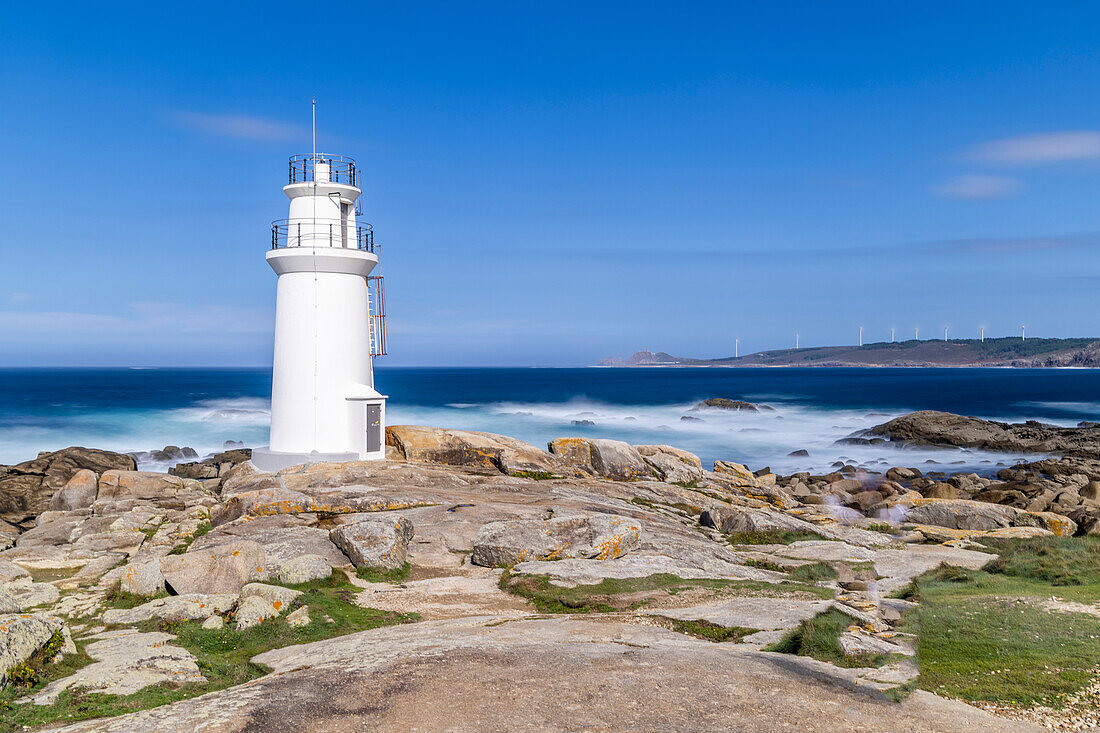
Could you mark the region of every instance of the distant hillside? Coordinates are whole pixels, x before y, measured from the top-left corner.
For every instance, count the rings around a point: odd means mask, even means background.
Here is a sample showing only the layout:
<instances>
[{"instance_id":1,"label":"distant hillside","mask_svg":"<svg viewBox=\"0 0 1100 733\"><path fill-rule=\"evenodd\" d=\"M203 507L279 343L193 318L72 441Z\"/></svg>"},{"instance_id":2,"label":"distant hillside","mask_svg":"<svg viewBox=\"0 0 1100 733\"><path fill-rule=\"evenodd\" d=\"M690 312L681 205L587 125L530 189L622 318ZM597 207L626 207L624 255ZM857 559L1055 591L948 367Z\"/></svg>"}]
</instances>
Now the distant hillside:
<instances>
[{"instance_id":1,"label":"distant hillside","mask_svg":"<svg viewBox=\"0 0 1100 733\"><path fill-rule=\"evenodd\" d=\"M599 366L718 366L737 367L760 366L808 366L831 367L860 366L933 367L994 366L1021 367L1100 367L1100 339L1090 338L1053 339L987 338L984 342L977 340L910 340L902 342L880 342L857 346L815 347L758 352L737 358L698 359L673 356L664 352L639 351L628 359L606 359L599 362Z\"/></svg>"}]
</instances>

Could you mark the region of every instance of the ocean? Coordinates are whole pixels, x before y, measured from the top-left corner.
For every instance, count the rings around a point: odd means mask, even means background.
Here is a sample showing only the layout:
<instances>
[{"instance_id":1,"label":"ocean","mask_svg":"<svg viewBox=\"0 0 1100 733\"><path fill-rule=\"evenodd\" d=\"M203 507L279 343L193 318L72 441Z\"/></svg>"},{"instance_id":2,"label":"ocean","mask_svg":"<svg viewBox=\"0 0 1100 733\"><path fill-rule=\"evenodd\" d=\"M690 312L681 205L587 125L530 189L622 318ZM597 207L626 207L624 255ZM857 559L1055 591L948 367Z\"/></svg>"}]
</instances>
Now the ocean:
<instances>
[{"instance_id":1,"label":"ocean","mask_svg":"<svg viewBox=\"0 0 1100 733\"><path fill-rule=\"evenodd\" d=\"M377 388L389 396L389 424L411 423L503 433L542 446L552 438L569 435L620 439L633 443L666 443L697 452L707 463L720 458L787 473L801 470L824 471L837 461L851 460L873 468L902 464L947 471L991 471L1021 456L959 451L901 449L887 446L834 445L836 440L915 409L933 409L1008 421L1035 419L1064 426L1100 418L1100 370L743 368L377 368ZM170 445L191 446L202 456L222 449L225 441L240 441L251 447L267 443L270 369L56 369L0 369L0 463L9 464L35 457L38 452L76 445L123 451L146 451ZM708 397L729 397L775 407L768 412L689 412L693 404ZM167 465L145 464L142 468L165 471ZM795 450L808 450L809 457L788 456Z\"/></svg>"}]
</instances>

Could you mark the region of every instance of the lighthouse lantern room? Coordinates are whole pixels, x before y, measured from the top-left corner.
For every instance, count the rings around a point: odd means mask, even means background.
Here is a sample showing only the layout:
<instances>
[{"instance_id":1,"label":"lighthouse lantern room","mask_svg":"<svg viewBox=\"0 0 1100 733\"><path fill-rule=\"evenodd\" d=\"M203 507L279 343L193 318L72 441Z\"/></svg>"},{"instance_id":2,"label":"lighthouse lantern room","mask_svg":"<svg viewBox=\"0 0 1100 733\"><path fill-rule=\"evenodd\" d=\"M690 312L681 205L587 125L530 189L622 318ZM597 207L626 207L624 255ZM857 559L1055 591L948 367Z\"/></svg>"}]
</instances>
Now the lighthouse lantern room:
<instances>
[{"instance_id":1,"label":"lighthouse lantern room","mask_svg":"<svg viewBox=\"0 0 1100 733\"><path fill-rule=\"evenodd\" d=\"M384 320L381 277L372 274L378 264L371 225L360 222L360 173L353 159L339 155L314 153L290 157L288 183L283 189L290 201L288 218L272 223L271 247L265 258L277 275L275 334L271 409L270 446L253 451L252 461L260 470L271 471L302 463L380 459L385 458L385 396L374 389L372 357L385 353Z\"/></svg>"}]
</instances>

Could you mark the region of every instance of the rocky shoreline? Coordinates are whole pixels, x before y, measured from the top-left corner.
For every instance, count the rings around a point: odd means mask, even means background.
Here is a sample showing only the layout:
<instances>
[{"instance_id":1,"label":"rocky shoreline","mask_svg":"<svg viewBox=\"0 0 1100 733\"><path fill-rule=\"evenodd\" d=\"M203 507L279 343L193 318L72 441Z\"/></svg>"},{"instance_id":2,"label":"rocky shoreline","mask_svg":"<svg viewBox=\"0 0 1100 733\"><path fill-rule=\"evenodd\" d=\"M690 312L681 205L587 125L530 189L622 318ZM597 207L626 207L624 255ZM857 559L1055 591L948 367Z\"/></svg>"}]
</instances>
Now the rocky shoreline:
<instances>
[{"instance_id":1,"label":"rocky shoreline","mask_svg":"<svg viewBox=\"0 0 1100 733\"><path fill-rule=\"evenodd\" d=\"M759 730L778 717L800 720L802 729L1027 730L1026 725L917 689L914 639L901 621L914 602L889 596L942 564L977 570L996 557L984 543L1011 538L1066 537L1100 532L1100 453L1088 454L1100 430L1009 426L939 413L916 413L871 429L875 438L964 446L977 441L1060 455L1001 470L996 476L926 474L900 465L879 474L850 464L828 474L778 475L720 459L709 469L692 453L670 446L570 437L555 438L545 450L502 435L419 426L387 428L387 461L297 466L271 475L254 469L244 448L177 465L167 474L139 472L131 456L76 447L0 470L0 671L10 692L35 676L5 709L34 721L35 710L72 716L72 696L120 695L133 702L130 715L71 724L66 730L237 729L296 720L294 727L320 729L332 724L402 727L416 718L423 729L502 730L528 726L563 729L601 725L656 728L670 713L653 699L698 701L676 706L677 726L710 727L735 715ZM824 615L839 618L839 665L766 650ZM257 644L247 683L222 670L218 638ZM477 676L499 692L459 725L445 711L462 703ZM789 692L777 698L750 693L762 685ZM580 703L594 694L610 701L597 707ZM520 711L509 700L522 693L530 702ZM388 689L390 680L423 680Z\"/></svg>"}]
</instances>

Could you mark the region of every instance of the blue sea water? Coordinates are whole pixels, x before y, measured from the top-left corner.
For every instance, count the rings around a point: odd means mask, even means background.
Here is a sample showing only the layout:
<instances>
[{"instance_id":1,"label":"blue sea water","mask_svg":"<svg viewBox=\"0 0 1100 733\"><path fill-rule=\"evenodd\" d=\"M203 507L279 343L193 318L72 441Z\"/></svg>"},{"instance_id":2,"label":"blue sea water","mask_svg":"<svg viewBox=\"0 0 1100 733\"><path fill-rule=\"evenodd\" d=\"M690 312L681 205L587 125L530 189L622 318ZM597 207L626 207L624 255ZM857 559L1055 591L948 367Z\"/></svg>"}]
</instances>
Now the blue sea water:
<instances>
[{"instance_id":1,"label":"blue sea water","mask_svg":"<svg viewBox=\"0 0 1100 733\"><path fill-rule=\"evenodd\" d=\"M784 471L825 469L835 461L848 459L871 466L939 464L943 470L988 469L1015 457L965 451L905 450L890 447L833 445L836 440L914 409L935 409L1010 421L1033 419L1064 425L1100 418L1100 370L933 369L505 368L381 368L377 370L378 389L389 396L389 423L410 423L499 432L540 445L563 434L616 438L635 443L668 443L697 452L706 462L721 458ZM254 446L267 443L270 371L261 369L0 369L0 464L32 459L39 451L79 445L127 451L149 450L171 444L192 446L202 454L214 452L230 439ZM775 412L688 412L695 402L714 395L773 405ZM810 451L810 458L786 455L800 448Z\"/></svg>"}]
</instances>

